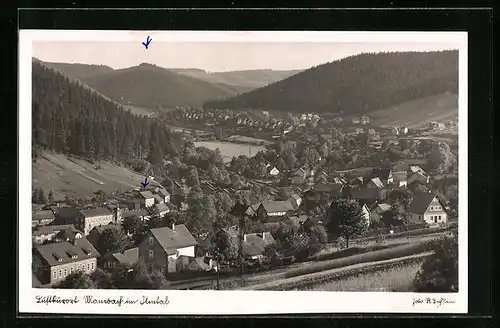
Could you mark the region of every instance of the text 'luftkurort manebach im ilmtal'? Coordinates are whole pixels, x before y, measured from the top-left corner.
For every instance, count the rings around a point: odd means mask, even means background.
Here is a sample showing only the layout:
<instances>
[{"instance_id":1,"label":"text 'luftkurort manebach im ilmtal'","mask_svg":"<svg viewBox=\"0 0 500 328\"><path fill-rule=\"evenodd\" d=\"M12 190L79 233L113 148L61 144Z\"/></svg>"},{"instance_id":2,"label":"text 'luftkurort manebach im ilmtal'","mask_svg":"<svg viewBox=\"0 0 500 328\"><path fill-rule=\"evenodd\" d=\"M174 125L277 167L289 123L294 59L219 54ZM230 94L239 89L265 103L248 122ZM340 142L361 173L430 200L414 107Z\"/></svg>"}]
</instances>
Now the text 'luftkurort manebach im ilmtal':
<instances>
[{"instance_id":1,"label":"text 'luftkurort manebach im ilmtal'","mask_svg":"<svg viewBox=\"0 0 500 328\"><path fill-rule=\"evenodd\" d=\"M161 297L151 298L147 296L142 296L138 298L130 298L121 296L114 298L110 297L102 298L97 298L90 295L86 295L82 297L76 296L72 298L62 298L54 295L50 296L41 296L39 295L35 297L37 303L44 303L47 305L54 303L55 304L77 304L83 302L86 304L95 304L97 305L108 304L120 306L125 305L168 305L170 302L168 296Z\"/></svg>"}]
</instances>

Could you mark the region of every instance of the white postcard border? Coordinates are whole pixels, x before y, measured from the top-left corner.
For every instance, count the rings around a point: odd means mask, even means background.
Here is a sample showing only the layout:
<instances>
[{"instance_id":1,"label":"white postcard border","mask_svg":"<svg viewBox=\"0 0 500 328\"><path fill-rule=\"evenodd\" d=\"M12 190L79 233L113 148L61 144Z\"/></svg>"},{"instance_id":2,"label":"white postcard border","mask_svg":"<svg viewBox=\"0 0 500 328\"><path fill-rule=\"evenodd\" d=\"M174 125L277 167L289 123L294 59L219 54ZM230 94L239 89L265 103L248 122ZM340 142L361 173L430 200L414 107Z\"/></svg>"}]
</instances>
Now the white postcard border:
<instances>
[{"instance_id":1,"label":"white postcard border","mask_svg":"<svg viewBox=\"0 0 500 328\"><path fill-rule=\"evenodd\" d=\"M188 31L79 31L57 30L20 30L19 35L19 138L19 187L18 204L31 204L32 185L31 150L31 69L32 65L31 50L33 41L133 41L142 42L146 33L157 41L174 42L375 42L456 43L459 50L459 212L462 213L459 225L459 294L433 294L370 292L306 292L242 291L114 290L80 290L38 289L32 288L31 261L31 206L19 206L18 281L18 313L119 314L178 314L182 315L197 314L268 314L291 313L467 313L468 304L467 229L468 198L467 119L467 32L397 32L265 31L254 32ZM111 298L134 299L140 301L135 304L90 304L83 301L86 295L101 299ZM77 304L37 303L37 296L48 297L56 296L62 299L79 299ZM143 296L153 299L168 300L168 304L140 305ZM452 300L452 304L425 303L426 298ZM416 299L425 300L422 304L413 304Z\"/></svg>"}]
</instances>

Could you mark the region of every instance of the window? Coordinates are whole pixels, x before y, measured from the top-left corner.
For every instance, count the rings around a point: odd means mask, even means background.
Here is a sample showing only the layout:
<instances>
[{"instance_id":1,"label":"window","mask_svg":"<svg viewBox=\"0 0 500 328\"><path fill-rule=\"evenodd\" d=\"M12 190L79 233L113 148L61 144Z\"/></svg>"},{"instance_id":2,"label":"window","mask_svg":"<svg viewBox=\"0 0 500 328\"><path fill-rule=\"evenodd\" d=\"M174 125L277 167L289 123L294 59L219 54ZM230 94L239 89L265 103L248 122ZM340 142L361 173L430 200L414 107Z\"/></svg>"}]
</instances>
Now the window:
<instances>
[{"instance_id":1,"label":"window","mask_svg":"<svg viewBox=\"0 0 500 328\"><path fill-rule=\"evenodd\" d=\"M154 257L154 251L153 250L149 250L149 257L150 259Z\"/></svg>"},{"instance_id":2,"label":"window","mask_svg":"<svg viewBox=\"0 0 500 328\"><path fill-rule=\"evenodd\" d=\"M153 245L154 241L153 237L149 237L149 245Z\"/></svg>"},{"instance_id":3,"label":"window","mask_svg":"<svg viewBox=\"0 0 500 328\"><path fill-rule=\"evenodd\" d=\"M94 269L94 265L95 265L92 261L91 266L92 271Z\"/></svg>"},{"instance_id":4,"label":"window","mask_svg":"<svg viewBox=\"0 0 500 328\"><path fill-rule=\"evenodd\" d=\"M441 221L441 216L442 215L438 216L439 221Z\"/></svg>"},{"instance_id":5,"label":"window","mask_svg":"<svg viewBox=\"0 0 500 328\"><path fill-rule=\"evenodd\" d=\"M72 266L70 269L70 274L73 274L75 270L74 266L73 268Z\"/></svg>"},{"instance_id":6,"label":"window","mask_svg":"<svg viewBox=\"0 0 500 328\"><path fill-rule=\"evenodd\" d=\"M90 265L88 262L86 265L86 271L89 271L90 269Z\"/></svg>"},{"instance_id":7,"label":"window","mask_svg":"<svg viewBox=\"0 0 500 328\"><path fill-rule=\"evenodd\" d=\"M67 275L67 271L66 267L63 271L63 276L66 277Z\"/></svg>"},{"instance_id":8,"label":"window","mask_svg":"<svg viewBox=\"0 0 500 328\"><path fill-rule=\"evenodd\" d=\"M437 210L441 210L441 206L437 206L436 209Z\"/></svg>"},{"instance_id":9,"label":"window","mask_svg":"<svg viewBox=\"0 0 500 328\"><path fill-rule=\"evenodd\" d=\"M58 273L58 277L61 278L62 278L62 270L59 270Z\"/></svg>"},{"instance_id":10,"label":"window","mask_svg":"<svg viewBox=\"0 0 500 328\"><path fill-rule=\"evenodd\" d=\"M57 279L57 271L54 270L53 273L53 277L51 278L56 279Z\"/></svg>"},{"instance_id":11,"label":"window","mask_svg":"<svg viewBox=\"0 0 500 328\"><path fill-rule=\"evenodd\" d=\"M430 208L431 211L435 209L434 208L432 205Z\"/></svg>"}]
</instances>

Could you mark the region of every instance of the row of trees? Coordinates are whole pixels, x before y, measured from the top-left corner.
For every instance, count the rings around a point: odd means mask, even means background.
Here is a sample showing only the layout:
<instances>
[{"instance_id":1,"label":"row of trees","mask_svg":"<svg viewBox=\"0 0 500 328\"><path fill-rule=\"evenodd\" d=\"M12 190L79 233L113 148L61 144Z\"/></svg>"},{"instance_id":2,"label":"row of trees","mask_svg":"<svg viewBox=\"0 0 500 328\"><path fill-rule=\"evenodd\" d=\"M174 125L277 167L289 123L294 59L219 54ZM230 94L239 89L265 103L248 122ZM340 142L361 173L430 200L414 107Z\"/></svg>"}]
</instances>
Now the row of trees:
<instances>
[{"instance_id":1,"label":"row of trees","mask_svg":"<svg viewBox=\"0 0 500 328\"><path fill-rule=\"evenodd\" d=\"M52 203L54 200L54 195L51 189L46 197L46 195L42 188L36 188L33 190L32 197L32 203L37 204L43 204Z\"/></svg>"}]
</instances>

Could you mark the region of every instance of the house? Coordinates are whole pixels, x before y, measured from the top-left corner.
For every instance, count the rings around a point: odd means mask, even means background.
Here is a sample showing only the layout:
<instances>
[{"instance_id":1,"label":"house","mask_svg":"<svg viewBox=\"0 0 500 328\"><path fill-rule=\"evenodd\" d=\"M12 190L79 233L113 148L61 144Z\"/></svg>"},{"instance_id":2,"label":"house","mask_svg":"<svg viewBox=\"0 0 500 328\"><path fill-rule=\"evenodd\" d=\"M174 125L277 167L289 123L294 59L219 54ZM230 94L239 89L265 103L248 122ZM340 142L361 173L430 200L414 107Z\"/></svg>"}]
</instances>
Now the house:
<instances>
[{"instance_id":1,"label":"house","mask_svg":"<svg viewBox=\"0 0 500 328\"><path fill-rule=\"evenodd\" d=\"M170 208L167 204L163 203L161 203L156 206L158 210L160 217L162 217L166 214L170 212Z\"/></svg>"},{"instance_id":2,"label":"house","mask_svg":"<svg viewBox=\"0 0 500 328\"><path fill-rule=\"evenodd\" d=\"M172 183L171 198L171 202L177 206L180 207L184 202L190 190L187 186L186 181L187 180L183 179L182 178L181 183L175 181Z\"/></svg>"},{"instance_id":3,"label":"house","mask_svg":"<svg viewBox=\"0 0 500 328\"><path fill-rule=\"evenodd\" d=\"M361 124L366 124L370 123L370 118L367 116L365 115L361 117Z\"/></svg>"},{"instance_id":4,"label":"house","mask_svg":"<svg viewBox=\"0 0 500 328\"><path fill-rule=\"evenodd\" d=\"M139 259L143 261L150 267L167 268L167 272L175 272L180 271L184 268L178 266L177 258L182 255L195 258L195 246L199 245L184 224L177 225L173 224L171 228L167 227L155 228L148 231L144 239L139 245Z\"/></svg>"},{"instance_id":5,"label":"house","mask_svg":"<svg viewBox=\"0 0 500 328\"><path fill-rule=\"evenodd\" d=\"M383 184L387 185L393 183L393 177L392 170L389 168L376 168L374 169L373 169L371 174L371 178L377 178L377 177L381 180Z\"/></svg>"},{"instance_id":6,"label":"house","mask_svg":"<svg viewBox=\"0 0 500 328\"><path fill-rule=\"evenodd\" d=\"M370 209L367 202L362 200L363 201L358 201L362 211L362 215L365 220L367 224L367 228L370 224Z\"/></svg>"},{"instance_id":7,"label":"house","mask_svg":"<svg viewBox=\"0 0 500 328\"><path fill-rule=\"evenodd\" d=\"M85 235L88 235L93 228L97 226L107 225L111 223L115 223L122 218L115 217L120 212L114 213L112 212L106 207L101 208L84 210L80 211L81 216L77 218L75 222L75 226L78 230L83 231Z\"/></svg>"},{"instance_id":8,"label":"house","mask_svg":"<svg viewBox=\"0 0 500 328\"><path fill-rule=\"evenodd\" d=\"M248 207L245 212L245 215L250 216L256 216L257 214L257 210L261 204L260 202L258 203L252 204L249 206Z\"/></svg>"},{"instance_id":9,"label":"house","mask_svg":"<svg viewBox=\"0 0 500 328\"><path fill-rule=\"evenodd\" d=\"M94 227L89 233L87 237L87 240L102 254L106 253L113 250L109 249L100 249L99 247L101 239L102 236L105 231L109 230L113 230L124 231L121 229L123 229L121 225L115 224L107 224L109 225L98 226Z\"/></svg>"},{"instance_id":10,"label":"house","mask_svg":"<svg viewBox=\"0 0 500 328\"><path fill-rule=\"evenodd\" d=\"M50 241L51 240L62 230L64 230L70 228L76 229L73 224L69 224L65 225L56 225L40 226L35 228L32 232L32 240L34 244L42 244L46 241Z\"/></svg>"},{"instance_id":11,"label":"house","mask_svg":"<svg viewBox=\"0 0 500 328\"><path fill-rule=\"evenodd\" d=\"M394 183L399 187L406 187L407 185L407 172L405 171L401 171L399 172L395 172L393 173Z\"/></svg>"},{"instance_id":12,"label":"house","mask_svg":"<svg viewBox=\"0 0 500 328\"><path fill-rule=\"evenodd\" d=\"M267 202L262 202L257 210L257 216L262 219L266 219L270 217L278 217L283 216L289 212L294 211L294 207L290 201L269 201Z\"/></svg>"},{"instance_id":13,"label":"house","mask_svg":"<svg viewBox=\"0 0 500 328\"><path fill-rule=\"evenodd\" d=\"M386 212L391 208L391 206L390 204L382 203L377 203L371 210L371 214L381 215Z\"/></svg>"},{"instance_id":14,"label":"house","mask_svg":"<svg viewBox=\"0 0 500 328\"><path fill-rule=\"evenodd\" d=\"M164 204L164 200L160 195L156 194L153 195L154 199L154 204L158 205L159 204Z\"/></svg>"},{"instance_id":15,"label":"house","mask_svg":"<svg viewBox=\"0 0 500 328\"><path fill-rule=\"evenodd\" d=\"M267 173L271 176L276 176L281 172L274 166L269 166L268 169Z\"/></svg>"},{"instance_id":16,"label":"house","mask_svg":"<svg viewBox=\"0 0 500 328\"><path fill-rule=\"evenodd\" d=\"M410 167L409 168L412 174L417 173L421 173L422 175L426 175L426 176L428 175L420 166L416 165L410 165Z\"/></svg>"},{"instance_id":17,"label":"house","mask_svg":"<svg viewBox=\"0 0 500 328\"><path fill-rule=\"evenodd\" d=\"M443 224L447 223L448 216L443 203L436 195L432 193L423 192L419 192L414 194L414 196L408 210L408 221L412 223L418 223L439 224Z\"/></svg>"},{"instance_id":18,"label":"house","mask_svg":"<svg viewBox=\"0 0 500 328\"><path fill-rule=\"evenodd\" d=\"M55 215L53 211L51 210L43 210L41 211L37 211L33 213L32 218L32 225L33 227L42 225L46 225L50 224L55 221Z\"/></svg>"},{"instance_id":19,"label":"house","mask_svg":"<svg viewBox=\"0 0 500 328\"><path fill-rule=\"evenodd\" d=\"M308 175L308 173L305 169L301 168L296 171L293 174L291 178L291 184L294 185L301 185L305 183Z\"/></svg>"},{"instance_id":20,"label":"house","mask_svg":"<svg viewBox=\"0 0 500 328\"><path fill-rule=\"evenodd\" d=\"M358 117L354 117L353 119L352 117L352 124L359 124L360 123L360 119Z\"/></svg>"},{"instance_id":21,"label":"house","mask_svg":"<svg viewBox=\"0 0 500 328\"><path fill-rule=\"evenodd\" d=\"M294 193L292 193L289 199L287 200L291 202L295 210L296 209L300 207L302 203L302 199L298 194Z\"/></svg>"},{"instance_id":22,"label":"house","mask_svg":"<svg viewBox=\"0 0 500 328\"><path fill-rule=\"evenodd\" d=\"M98 263L100 267L106 270L112 269L119 265L131 266L138 262L139 258L139 247L135 247L122 251L124 252L118 252L112 251L108 252L99 258Z\"/></svg>"},{"instance_id":23,"label":"house","mask_svg":"<svg viewBox=\"0 0 500 328\"><path fill-rule=\"evenodd\" d=\"M418 172L411 174L407 179L407 186L412 184L414 183L429 184L430 180L430 177L424 173L420 172Z\"/></svg>"},{"instance_id":24,"label":"house","mask_svg":"<svg viewBox=\"0 0 500 328\"><path fill-rule=\"evenodd\" d=\"M384 188L384 184L383 183L380 179L379 177L376 177L371 179L366 183L365 187L368 188Z\"/></svg>"},{"instance_id":25,"label":"house","mask_svg":"<svg viewBox=\"0 0 500 328\"><path fill-rule=\"evenodd\" d=\"M347 198L355 199L374 203L378 201L385 200L386 198L386 192L385 188L349 188L345 194L345 195L349 196Z\"/></svg>"},{"instance_id":26,"label":"house","mask_svg":"<svg viewBox=\"0 0 500 328\"><path fill-rule=\"evenodd\" d=\"M77 271L82 271L90 273L96 270L97 264L97 259L100 255L90 242L80 234L70 241L63 241L36 246L33 250L33 256L40 264L39 268L34 272L42 284L54 285L62 281L69 275Z\"/></svg>"},{"instance_id":27,"label":"house","mask_svg":"<svg viewBox=\"0 0 500 328\"><path fill-rule=\"evenodd\" d=\"M330 201L333 199L337 199L342 197L342 193L344 188L344 185L340 183L329 183L327 184L316 184L313 188L309 190L304 193L304 203L306 209L313 209L317 207L317 205L323 201Z\"/></svg>"},{"instance_id":28,"label":"house","mask_svg":"<svg viewBox=\"0 0 500 328\"><path fill-rule=\"evenodd\" d=\"M141 220L149 219L148 218L148 212L144 209L140 209L138 210L132 210L123 212L121 216L124 221L127 217L135 216Z\"/></svg>"},{"instance_id":29,"label":"house","mask_svg":"<svg viewBox=\"0 0 500 328\"><path fill-rule=\"evenodd\" d=\"M308 218L308 216L306 215L299 215L297 216L290 216L285 219L284 222L289 224L293 227L298 230L302 228L305 221L306 222Z\"/></svg>"},{"instance_id":30,"label":"house","mask_svg":"<svg viewBox=\"0 0 500 328\"><path fill-rule=\"evenodd\" d=\"M135 195L134 200L138 203L139 203L140 208L146 208L154 205L155 203L154 196L151 191L140 191Z\"/></svg>"},{"instance_id":31,"label":"house","mask_svg":"<svg viewBox=\"0 0 500 328\"><path fill-rule=\"evenodd\" d=\"M355 134L363 134L364 133L364 129L362 128L356 128Z\"/></svg>"},{"instance_id":32,"label":"house","mask_svg":"<svg viewBox=\"0 0 500 328\"><path fill-rule=\"evenodd\" d=\"M164 188L160 188L157 192L157 195L161 197L162 197L164 203L168 203L170 202L170 198L171 196L169 192Z\"/></svg>"},{"instance_id":33,"label":"house","mask_svg":"<svg viewBox=\"0 0 500 328\"><path fill-rule=\"evenodd\" d=\"M329 179L329 175L324 171L322 169L321 171L316 174L315 174L314 178L316 183L328 183Z\"/></svg>"},{"instance_id":34,"label":"house","mask_svg":"<svg viewBox=\"0 0 500 328\"><path fill-rule=\"evenodd\" d=\"M56 242L60 242L65 241L70 242L75 239L79 239L83 237L82 232L78 230L72 226L69 227L61 230L54 236L53 241Z\"/></svg>"}]
</instances>

